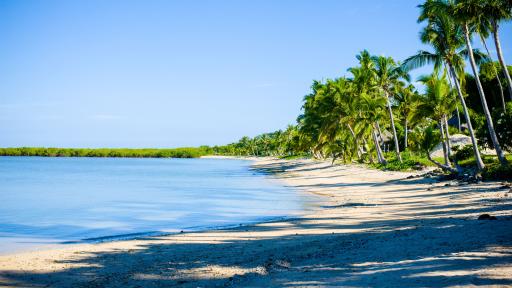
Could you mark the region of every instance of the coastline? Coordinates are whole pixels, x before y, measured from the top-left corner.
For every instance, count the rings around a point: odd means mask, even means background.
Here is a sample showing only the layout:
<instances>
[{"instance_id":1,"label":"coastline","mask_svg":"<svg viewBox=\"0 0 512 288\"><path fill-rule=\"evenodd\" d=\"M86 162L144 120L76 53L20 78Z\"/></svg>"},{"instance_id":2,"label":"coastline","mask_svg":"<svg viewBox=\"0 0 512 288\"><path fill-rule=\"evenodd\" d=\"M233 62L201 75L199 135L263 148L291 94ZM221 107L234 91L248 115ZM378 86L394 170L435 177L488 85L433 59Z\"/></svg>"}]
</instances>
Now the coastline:
<instances>
[{"instance_id":1,"label":"coastline","mask_svg":"<svg viewBox=\"0 0 512 288\"><path fill-rule=\"evenodd\" d=\"M319 286L387 286L512 285L512 222L510 218L512 210L512 195L506 195L507 189L501 189L500 181L468 185L451 182L439 182L433 178L417 178L417 173L385 172L352 165L331 166L326 162L306 160L253 159L253 168L271 174L286 185L307 193L323 196L325 200L321 208L295 218L245 225L235 228L200 231L92 244L75 244L61 248L0 256L0 284L9 287L29 287L33 286L70 287L80 285L106 287L178 285L187 287L227 285L251 287L274 287L290 285L296 287ZM480 221L475 219L484 212L498 217L498 221Z\"/></svg>"}]
</instances>

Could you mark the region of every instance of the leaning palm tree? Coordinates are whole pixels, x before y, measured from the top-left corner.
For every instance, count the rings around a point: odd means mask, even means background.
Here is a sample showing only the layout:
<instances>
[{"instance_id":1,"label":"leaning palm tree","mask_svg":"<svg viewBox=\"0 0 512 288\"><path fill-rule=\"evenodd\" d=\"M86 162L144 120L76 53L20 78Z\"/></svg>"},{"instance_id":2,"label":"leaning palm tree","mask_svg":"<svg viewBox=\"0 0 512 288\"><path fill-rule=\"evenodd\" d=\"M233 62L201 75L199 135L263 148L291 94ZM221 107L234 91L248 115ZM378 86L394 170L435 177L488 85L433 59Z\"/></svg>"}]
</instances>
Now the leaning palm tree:
<instances>
[{"instance_id":1,"label":"leaning palm tree","mask_svg":"<svg viewBox=\"0 0 512 288\"><path fill-rule=\"evenodd\" d=\"M420 149L427 154L427 158L433 163L440 168L451 173L457 173L458 171L450 166L444 165L440 163L431 157L430 153L435 146L439 141L441 135L437 134L431 126L428 126L419 136Z\"/></svg>"},{"instance_id":2,"label":"leaning palm tree","mask_svg":"<svg viewBox=\"0 0 512 288\"><path fill-rule=\"evenodd\" d=\"M512 82L510 74L507 68L502 49L499 34L499 26L501 21L510 20L512 17L512 2L509 0L487 0L483 2L483 7L480 13L486 16L491 24L491 28L498 58L500 64L502 69L502 72L508 84L509 95L512 100Z\"/></svg>"},{"instance_id":3,"label":"leaning palm tree","mask_svg":"<svg viewBox=\"0 0 512 288\"><path fill-rule=\"evenodd\" d=\"M408 70L413 69L429 64L434 64L434 69L439 70L445 64L456 88L458 96L462 106L472 143L477 168L480 172L485 167L480 154L469 114L462 91L459 78L456 71L461 72L464 62L462 57L463 51L460 49L465 45L462 29L452 21L453 20L443 13L431 13L428 5L434 1L428 1L424 4L420 6L422 12L418 21L428 20L428 24L421 32L420 37L423 43L430 44L435 52L424 51L420 51L416 54L406 59L403 64L404 69Z\"/></svg>"},{"instance_id":4,"label":"leaning palm tree","mask_svg":"<svg viewBox=\"0 0 512 288\"><path fill-rule=\"evenodd\" d=\"M484 90L480 80L479 74L475 57L471 42L471 35L476 26L479 19L478 15L479 15L482 8L481 0L458 0L453 4L440 0L436 0L446 7L443 11L448 11L463 29L469 59L482 104L484 114L486 118L488 131L499 160L502 165L507 165L508 163L497 137L491 115L487 103Z\"/></svg>"},{"instance_id":5,"label":"leaning palm tree","mask_svg":"<svg viewBox=\"0 0 512 288\"><path fill-rule=\"evenodd\" d=\"M397 85L400 80L398 79L403 78L408 79L408 76L399 65L396 64L394 60L390 57L378 56L373 56L372 60L374 63L374 72L376 80L377 85L386 100L389 118L390 118L390 123L395 145L395 152L399 161L402 162L397 135L390 98L392 93L393 86Z\"/></svg>"}]
</instances>

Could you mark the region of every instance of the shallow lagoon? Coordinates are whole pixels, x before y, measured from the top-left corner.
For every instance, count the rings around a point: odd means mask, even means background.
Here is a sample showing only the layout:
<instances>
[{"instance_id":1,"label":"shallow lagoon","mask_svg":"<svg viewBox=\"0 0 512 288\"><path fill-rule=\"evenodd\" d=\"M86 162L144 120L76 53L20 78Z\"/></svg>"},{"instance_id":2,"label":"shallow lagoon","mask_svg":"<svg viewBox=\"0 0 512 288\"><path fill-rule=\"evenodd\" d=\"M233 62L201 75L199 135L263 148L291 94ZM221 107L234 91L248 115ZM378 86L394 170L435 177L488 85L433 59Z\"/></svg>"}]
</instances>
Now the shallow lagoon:
<instances>
[{"instance_id":1,"label":"shallow lagoon","mask_svg":"<svg viewBox=\"0 0 512 288\"><path fill-rule=\"evenodd\" d=\"M0 253L46 244L82 242L134 237L139 234L153 234L228 226L300 214L310 205L311 197L283 186L280 182L250 168L251 161L228 159L154 159L118 158L54 158L32 157L0 157Z\"/></svg>"}]
</instances>

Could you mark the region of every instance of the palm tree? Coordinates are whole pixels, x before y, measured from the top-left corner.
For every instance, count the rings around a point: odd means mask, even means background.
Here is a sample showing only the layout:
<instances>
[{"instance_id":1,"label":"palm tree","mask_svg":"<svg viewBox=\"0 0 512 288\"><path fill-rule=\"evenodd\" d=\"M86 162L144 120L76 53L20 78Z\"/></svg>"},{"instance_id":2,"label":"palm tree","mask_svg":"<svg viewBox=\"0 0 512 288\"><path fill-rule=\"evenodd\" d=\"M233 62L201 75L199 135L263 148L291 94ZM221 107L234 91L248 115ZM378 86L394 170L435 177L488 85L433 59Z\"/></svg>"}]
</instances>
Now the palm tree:
<instances>
[{"instance_id":1,"label":"palm tree","mask_svg":"<svg viewBox=\"0 0 512 288\"><path fill-rule=\"evenodd\" d=\"M377 56L373 56L372 60L374 63L374 73L376 77L377 86L379 87L386 99L391 128L393 133L396 154L399 161L402 162L394 120L391 104L390 97L392 93L393 86L397 85L401 78L406 78L407 80L408 76L395 62L391 57Z\"/></svg>"},{"instance_id":2,"label":"palm tree","mask_svg":"<svg viewBox=\"0 0 512 288\"><path fill-rule=\"evenodd\" d=\"M506 110L505 98L504 94L503 85L499 76L498 70L492 61L492 57L487 44L486 39L490 36L492 27L491 22L488 16L483 13L481 13L483 2L479 1L474 4L475 0L472 0L468 2L471 5L478 5L477 12L479 13L472 13L473 25L475 31L478 35L486 52L486 56L490 61L485 64L489 64L494 77L497 81L500 95L501 104L504 111ZM509 96L512 97L512 95Z\"/></svg>"},{"instance_id":3,"label":"palm tree","mask_svg":"<svg viewBox=\"0 0 512 288\"><path fill-rule=\"evenodd\" d=\"M365 123L365 127L370 127L371 136L374 143L377 155L378 160L380 164L386 165L387 163L378 141L376 133L376 124L383 116L386 104L386 100L381 97L376 97L365 93L360 95L360 100L358 103L360 112L359 116L362 123Z\"/></svg>"},{"instance_id":4,"label":"palm tree","mask_svg":"<svg viewBox=\"0 0 512 288\"><path fill-rule=\"evenodd\" d=\"M418 81L422 82L426 87L425 95L420 96L420 102L417 108L417 114L422 117L430 118L437 121L439 126L445 162L445 166L450 166L449 155L449 135L447 131L444 130L449 128L445 124L446 117L452 113L456 102L455 96L452 92L449 84L446 78L446 72L439 76L437 72L432 73L434 74L420 77Z\"/></svg>"},{"instance_id":5,"label":"palm tree","mask_svg":"<svg viewBox=\"0 0 512 288\"><path fill-rule=\"evenodd\" d=\"M463 52L460 48L464 46L463 33L462 29L443 13L431 13L429 5L434 1L427 1L425 4L421 5L422 11L418 21L428 20L428 25L421 32L420 37L423 43L430 44L433 48L435 52L421 51L405 60L403 64L404 69L408 70L413 69L429 64L434 64L434 69L439 70L442 66L444 62L448 68L449 75L452 77L464 113L472 143L477 169L480 171L485 167L480 154L469 114L462 91L456 69L460 72L463 68L464 64L462 57Z\"/></svg>"},{"instance_id":6,"label":"palm tree","mask_svg":"<svg viewBox=\"0 0 512 288\"><path fill-rule=\"evenodd\" d=\"M399 104L398 107L398 111L401 116L403 120L404 130L404 146L406 150L408 147L408 137L409 125L417 108L418 101L419 95L412 84L406 86L402 84L395 87L396 92L394 93L395 97Z\"/></svg>"},{"instance_id":7,"label":"palm tree","mask_svg":"<svg viewBox=\"0 0 512 288\"><path fill-rule=\"evenodd\" d=\"M489 110L477 68L477 64L471 42L471 36L472 32L471 29L475 27L479 16L473 16L481 14L481 0L460 0L455 3L455 5L450 5L442 0L438 0L441 4L445 4L446 8L444 11L450 11L459 24L463 27L464 35L470 62L481 101L484 114L486 118L489 135L490 135L499 160L502 165L507 165L508 163L502 150L497 137L492 120L491 114Z\"/></svg>"},{"instance_id":8,"label":"palm tree","mask_svg":"<svg viewBox=\"0 0 512 288\"><path fill-rule=\"evenodd\" d=\"M435 146L439 142L440 136L436 133L435 132L431 126L429 126L419 135L421 139L419 139L420 147L420 149L424 151L427 155L427 158L433 163L437 166L446 171L448 171L452 173L457 173L458 171L450 166L444 165L438 162L431 157L430 152Z\"/></svg>"},{"instance_id":9,"label":"palm tree","mask_svg":"<svg viewBox=\"0 0 512 288\"><path fill-rule=\"evenodd\" d=\"M359 66L349 68L348 71L352 74L352 78L348 78L352 82L351 95L354 99L352 103L354 111L353 115L357 119L354 123L354 128L360 136L367 151L370 151L366 138L369 137L373 141L376 146L377 154L379 163L384 164L386 163L380 144L376 134L379 129L378 121L382 118L380 117L373 122L360 121L364 118L364 112L360 109L362 96L366 95L366 96L375 94L377 88L374 70L374 63L369 52L367 50L363 50L355 57L359 62ZM368 153L370 162L373 162L372 153Z\"/></svg>"},{"instance_id":10,"label":"palm tree","mask_svg":"<svg viewBox=\"0 0 512 288\"><path fill-rule=\"evenodd\" d=\"M353 82L346 78L342 77L337 79L333 84L334 99L336 104L334 108L334 114L338 116L339 123L347 129L353 139L358 157L361 158L363 151L360 145L358 136L355 132L353 127L356 121L357 114L357 110L356 105L357 97L354 92Z\"/></svg>"},{"instance_id":11,"label":"palm tree","mask_svg":"<svg viewBox=\"0 0 512 288\"><path fill-rule=\"evenodd\" d=\"M486 16L491 24L491 28L499 62L501 66L503 74L508 84L509 95L512 100L512 81L504 58L499 35L499 26L501 21L508 20L512 18L512 2L509 0L487 0L483 2L483 7L480 13Z\"/></svg>"}]
</instances>

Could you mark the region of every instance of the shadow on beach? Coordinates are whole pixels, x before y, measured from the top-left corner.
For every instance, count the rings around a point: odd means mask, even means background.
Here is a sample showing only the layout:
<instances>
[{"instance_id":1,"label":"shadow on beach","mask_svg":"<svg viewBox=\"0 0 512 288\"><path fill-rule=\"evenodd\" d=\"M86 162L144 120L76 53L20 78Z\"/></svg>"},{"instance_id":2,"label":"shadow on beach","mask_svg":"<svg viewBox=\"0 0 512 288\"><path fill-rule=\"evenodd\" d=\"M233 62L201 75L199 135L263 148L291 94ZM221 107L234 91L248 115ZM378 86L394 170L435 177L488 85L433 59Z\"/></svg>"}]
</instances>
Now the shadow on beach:
<instances>
[{"instance_id":1,"label":"shadow on beach","mask_svg":"<svg viewBox=\"0 0 512 288\"><path fill-rule=\"evenodd\" d=\"M347 224L351 217L357 218L355 209L373 209L374 205L363 203L351 203L322 207L342 212L313 217L305 217L263 225L247 226L229 230L209 231L171 236L173 240L165 244L165 237L149 237L141 239L160 243L141 244L135 249L123 249L105 252L87 252L86 256L60 261L74 267L44 273L27 271L0 271L0 286L25 287L204 287L230 286L249 287L308 287L341 286L358 287L379 286L402 287L494 286L512 286L512 275L491 274L495 270L512 265L512 222L510 217L512 209L510 198L483 202L477 197L470 203L460 204L455 201L434 205L426 205L432 196L447 199L462 197L485 190L485 185L477 188L470 185L457 187L438 187L441 193L431 194L424 192L432 180L404 179L390 183L333 183L329 188L345 186L360 187L371 185L397 185L411 181L426 186L417 190L407 197L397 196L396 203L408 205L406 209L399 205L393 210L397 217L378 221L378 217L355 224ZM314 169L313 164L294 162L286 166L278 164L258 165L256 169L269 173L278 174L293 169L293 173ZM466 215L477 213L495 214L498 210L503 215L494 221L480 221ZM275 232L279 236L267 236Z\"/></svg>"}]
</instances>

